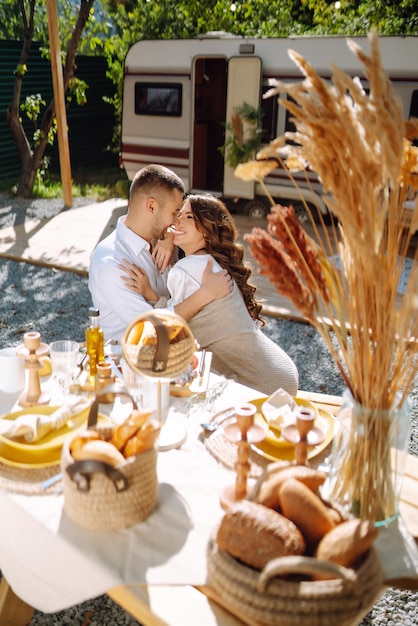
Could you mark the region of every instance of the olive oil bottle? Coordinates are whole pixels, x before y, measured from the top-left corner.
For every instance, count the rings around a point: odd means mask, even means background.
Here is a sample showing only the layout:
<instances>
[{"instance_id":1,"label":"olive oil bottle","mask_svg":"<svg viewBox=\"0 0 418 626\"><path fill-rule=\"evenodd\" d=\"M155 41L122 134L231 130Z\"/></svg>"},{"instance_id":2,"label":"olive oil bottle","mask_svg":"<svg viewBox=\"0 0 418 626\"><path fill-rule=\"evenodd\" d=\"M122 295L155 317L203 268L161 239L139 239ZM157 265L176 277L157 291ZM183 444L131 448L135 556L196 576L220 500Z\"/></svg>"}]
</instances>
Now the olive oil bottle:
<instances>
[{"instance_id":1,"label":"olive oil bottle","mask_svg":"<svg viewBox=\"0 0 418 626\"><path fill-rule=\"evenodd\" d=\"M97 370L97 364L102 361L104 361L104 333L100 326L99 309L92 307L90 307L88 311L89 321L89 325L86 331L86 350L89 361L89 382L94 384Z\"/></svg>"}]
</instances>

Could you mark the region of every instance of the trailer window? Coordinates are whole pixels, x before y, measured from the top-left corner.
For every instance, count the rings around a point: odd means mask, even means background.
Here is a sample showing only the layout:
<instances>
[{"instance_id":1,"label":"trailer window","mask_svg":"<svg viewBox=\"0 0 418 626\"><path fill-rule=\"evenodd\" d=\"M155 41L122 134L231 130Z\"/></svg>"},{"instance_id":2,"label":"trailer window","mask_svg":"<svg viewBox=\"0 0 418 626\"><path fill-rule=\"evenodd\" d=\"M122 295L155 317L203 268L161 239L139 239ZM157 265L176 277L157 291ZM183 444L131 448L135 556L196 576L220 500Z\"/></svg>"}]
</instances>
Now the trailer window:
<instances>
[{"instance_id":1,"label":"trailer window","mask_svg":"<svg viewBox=\"0 0 418 626\"><path fill-rule=\"evenodd\" d=\"M414 90L412 93L410 109L409 116L409 118L417 118L418 116L418 91Z\"/></svg>"},{"instance_id":2,"label":"trailer window","mask_svg":"<svg viewBox=\"0 0 418 626\"><path fill-rule=\"evenodd\" d=\"M182 83L153 83L137 82L135 85L135 115L150 115L180 117L182 114Z\"/></svg>"},{"instance_id":3,"label":"trailer window","mask_svg":"<svg viewBox=\"0 0 418 626\"><path fill-rule=\"evenodd\" d=\"M272 88L268 85L262 86L261 109L263 114L262 117L262 143L268 143L276 137L277 132L278 103L278 95L264 99L264 94Z\"/></svg>"}]
</instances>

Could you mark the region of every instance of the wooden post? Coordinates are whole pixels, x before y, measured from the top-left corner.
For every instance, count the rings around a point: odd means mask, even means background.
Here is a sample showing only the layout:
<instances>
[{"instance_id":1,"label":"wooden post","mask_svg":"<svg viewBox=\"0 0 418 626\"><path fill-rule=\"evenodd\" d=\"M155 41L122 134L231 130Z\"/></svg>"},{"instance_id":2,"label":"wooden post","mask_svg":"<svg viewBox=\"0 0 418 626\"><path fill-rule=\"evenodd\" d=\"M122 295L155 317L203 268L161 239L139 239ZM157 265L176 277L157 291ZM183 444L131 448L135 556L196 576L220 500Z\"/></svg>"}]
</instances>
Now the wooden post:
<instances>
[{"instance_id":1,"label":"wooden post","mask_svg":"<svg viewBox=\"0 0 418 626\"><path fill-rule=\"evenodd\" d=\"M15 594L9 585L5 577L3 576L0 583L0 624L3 626L27 626L31 621L34 611L33 607L27 604Z\"/></svg>"},{"instance_id":2,"label":"wooden post","mask_svg":"<svg viewBox=\"0 0 418 626\"><path fill-rule=\"evenodd\" d=\"M61 50L59 37L57 4L56 0L46 0L46 4L48 19L48 27L50 43L51 65L56 116L57 118L59 155L64 206L69 207L73 205L72 191L71 170L68 137L67 119L66 114L62 64L61 57Z\"/></svg>"}]
</instances>

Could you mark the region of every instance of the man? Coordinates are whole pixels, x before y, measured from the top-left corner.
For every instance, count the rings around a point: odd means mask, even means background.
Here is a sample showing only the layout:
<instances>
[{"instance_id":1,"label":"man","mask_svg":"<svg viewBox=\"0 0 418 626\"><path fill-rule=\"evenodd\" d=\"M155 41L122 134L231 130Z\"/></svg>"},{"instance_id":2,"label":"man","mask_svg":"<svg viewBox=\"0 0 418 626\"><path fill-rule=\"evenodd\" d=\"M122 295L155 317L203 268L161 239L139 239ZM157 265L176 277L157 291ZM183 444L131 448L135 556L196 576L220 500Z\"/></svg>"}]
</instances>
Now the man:
<instances>
[{"instance_id":1,"label":"man","mask_svg":"<svg viewBox=\"0 0 418 626\"><path fill-rule=\"evenodd\" d=\"M166 230L175 223L184 195L184 185L180 178L168 168L157 165L150 165L139 171L135 176L131 185L127 214L119 218L115 231L97 245L92 255L89 271L89 286L94 306L100 310L100 320L106 339L120 340L129 324L140 314L153 309L165 307L169 294L166 287L166 269L172 255L171 237ZM232 281L226 271L212 274L210 261L206 269L202 286L193 295L174 307L174 311L187 321L209 302L227 295L232 290ZM138 273L144 275L144 296L133 293L121 277L121 262L127 260L138 268ZM161 239L165 235L169 238L168 245L152 249L152 243Z\"/></svg>"}]
</instances>

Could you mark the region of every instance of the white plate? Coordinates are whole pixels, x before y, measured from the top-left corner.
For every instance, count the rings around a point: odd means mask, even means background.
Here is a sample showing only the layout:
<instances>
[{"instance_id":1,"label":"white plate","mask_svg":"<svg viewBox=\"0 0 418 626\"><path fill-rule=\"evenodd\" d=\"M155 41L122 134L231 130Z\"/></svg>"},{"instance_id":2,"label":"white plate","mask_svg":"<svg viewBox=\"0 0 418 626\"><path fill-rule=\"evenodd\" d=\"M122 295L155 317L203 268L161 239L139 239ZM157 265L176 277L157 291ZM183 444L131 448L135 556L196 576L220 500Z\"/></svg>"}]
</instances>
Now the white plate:
<instances>
[{"instance_id":1,"label":"white plate","mask_svg":"<svg viewBox=\"0 0 418 626\"><path fill-rule=\"evenodd\" d=\"M187 433L186 429L182 423L174 418L170 418L169 416L165 424L162 426L159 437L159 450L162 451L178 448L185 443L187 437Z\"/></svg>"}]
</instances>

